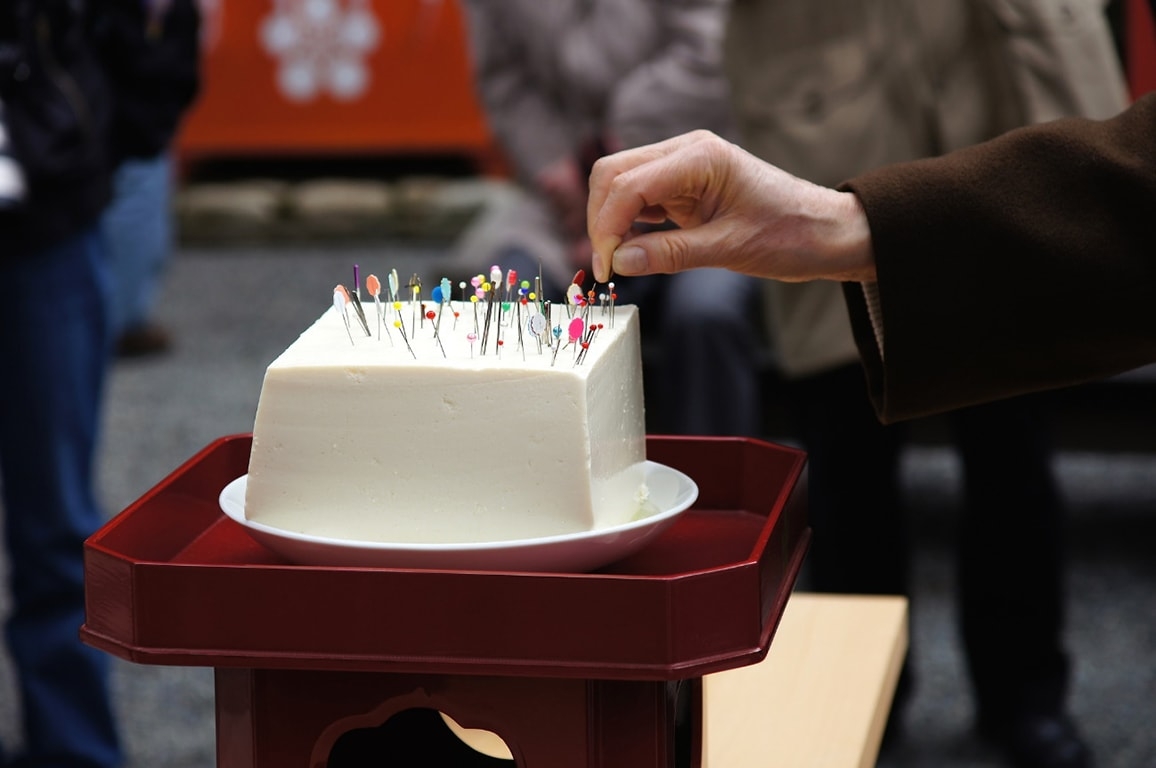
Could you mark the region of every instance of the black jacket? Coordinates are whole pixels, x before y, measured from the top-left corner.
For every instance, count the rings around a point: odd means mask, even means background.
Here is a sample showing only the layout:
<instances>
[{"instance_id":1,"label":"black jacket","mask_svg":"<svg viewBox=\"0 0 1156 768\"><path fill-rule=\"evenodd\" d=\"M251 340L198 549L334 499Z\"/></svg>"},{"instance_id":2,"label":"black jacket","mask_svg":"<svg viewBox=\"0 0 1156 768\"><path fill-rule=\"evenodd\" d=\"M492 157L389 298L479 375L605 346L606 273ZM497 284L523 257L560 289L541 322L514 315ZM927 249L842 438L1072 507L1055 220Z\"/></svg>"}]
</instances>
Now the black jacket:
<instances>
[{"instance_id":1,"label":"black jacket","mask_svg":"<svg viewBox=\"0 0 1156 768\"><path fill-rule=\"evenodd\" d=\"M27 194L21 207L0 214L0 260L27 255L75 234L96 222L111 196L111 172L124 157L152 157L167 146L197 90L198 54L198 17L194 0L174 0L160 33L149 25L143 0L0 0L0 93L12 152L26 179Z\"/></svg>"},{"instance_id":2,"label":"black jacket","mask_svg":"<svg viewBox=\"0 0 1156 768\"><path fill-rule=\"evenodd\" d=\"M0 98L5 104L4 116L11 150L26 180L27 191L22 205L0 216L0 259L18 257L68 238L95 221L109 198L111 159L108 147L111 106L109 86L92 44L83 9L65 0L0 0Z\"/></svg>"},{"instance_id":3,"label":"black jacket","mask_svg":"<svg viewBox=\"0 0 1156 768\"><path fill-rule=\"evenodd\" d=\"M93 36L97 44L101 61L112 84L114 101L112 150L116 161L128 157L155 157L169 145L183 117L199 90L200 18L196 0L170 0L164 16L151 21L146 11L146 0L98 0L103 9L94 19Z\"/></svg>"}]
</instances>

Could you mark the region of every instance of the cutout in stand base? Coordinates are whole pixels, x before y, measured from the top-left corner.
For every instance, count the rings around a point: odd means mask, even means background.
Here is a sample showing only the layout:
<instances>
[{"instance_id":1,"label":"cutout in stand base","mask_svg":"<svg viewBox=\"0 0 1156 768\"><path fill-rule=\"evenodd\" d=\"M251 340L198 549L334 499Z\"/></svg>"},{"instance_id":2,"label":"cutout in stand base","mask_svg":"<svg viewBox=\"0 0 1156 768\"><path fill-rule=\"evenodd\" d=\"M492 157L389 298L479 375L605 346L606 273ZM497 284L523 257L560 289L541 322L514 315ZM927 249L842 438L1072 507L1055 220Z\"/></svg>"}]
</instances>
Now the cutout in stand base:
<instances>
[{"instance_id":1,"label":"cutout in stand base","mask_svg":"<svg viewBox=\"0 0 1156 768\"><path fill-rule=\"evenodd\" d=\"M453 731L436 709L413 708L399 712L378 727L357 729L346 732L335 741L328 760L328 768L379 768L384 765L393 768L512 768L517 764L511 759L501 759L484 754L468 744ZM500 741L495 734L492 739Z\"/></svg>"},{"instance_id":2,"label":"cutout in stand base","mask_svg":"<svg viewBox=\"0 0 1156 768\"><path fill-rule=\"evenodd\" d=\"M439 713L447 726L459 739L474 750L490 757L506 761L512 761L513 757L506 743L496 734L491 731L480 729L465 728L444 713Z\"/></svg>"}]
</instances>

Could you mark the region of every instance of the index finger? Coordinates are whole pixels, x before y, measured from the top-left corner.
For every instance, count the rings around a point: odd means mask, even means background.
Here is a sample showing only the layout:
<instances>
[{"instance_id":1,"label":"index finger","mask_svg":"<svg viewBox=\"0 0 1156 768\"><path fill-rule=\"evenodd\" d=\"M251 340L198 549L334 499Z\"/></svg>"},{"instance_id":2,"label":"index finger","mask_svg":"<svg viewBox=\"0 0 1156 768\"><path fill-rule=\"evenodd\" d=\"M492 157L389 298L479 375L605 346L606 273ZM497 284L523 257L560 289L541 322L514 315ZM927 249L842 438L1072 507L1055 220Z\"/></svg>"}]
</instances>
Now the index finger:
<instances>
[{"instance_id":1,"label":"index finger","mask_svg":"<svg viewBox=\"0 0 1156 768\"><path fill-rule=\"evenodd\" d=\"M589 183L590 191L587 204L587 227L593 249L593 267L595 279L608 280L613 251L624 241L634 222L641 220L660 222L666 217L661 211L662 203L680 189L681 181L672 173L667 173L668 163L662 162L673 153L699 138L693 133L599 158L593 166Z\"/></svg>"}]
</instances>

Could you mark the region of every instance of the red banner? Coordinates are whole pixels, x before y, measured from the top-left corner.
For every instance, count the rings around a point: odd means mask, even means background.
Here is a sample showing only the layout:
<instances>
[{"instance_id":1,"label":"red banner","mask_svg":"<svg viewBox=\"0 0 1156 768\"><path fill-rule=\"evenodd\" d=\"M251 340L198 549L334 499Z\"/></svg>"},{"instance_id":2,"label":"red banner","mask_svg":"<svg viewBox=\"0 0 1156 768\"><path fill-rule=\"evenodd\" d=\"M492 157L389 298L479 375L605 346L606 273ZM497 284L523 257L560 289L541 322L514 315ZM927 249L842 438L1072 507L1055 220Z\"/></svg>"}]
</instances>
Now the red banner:
<instances>
[{"instance_id":1,"label":"red banner","mask_svg":"<svg viewBox=\"0 0 1156 768\"><path fill-rule=\"evenodd\" d=\"M473 88L462 16L455 0L274 0L250 1L204 0L204 82L202 95L192 111L179 140L179 151L186 158L295 153L301 154L488 153L492 145Z\"/></svg>"}]
</instances>

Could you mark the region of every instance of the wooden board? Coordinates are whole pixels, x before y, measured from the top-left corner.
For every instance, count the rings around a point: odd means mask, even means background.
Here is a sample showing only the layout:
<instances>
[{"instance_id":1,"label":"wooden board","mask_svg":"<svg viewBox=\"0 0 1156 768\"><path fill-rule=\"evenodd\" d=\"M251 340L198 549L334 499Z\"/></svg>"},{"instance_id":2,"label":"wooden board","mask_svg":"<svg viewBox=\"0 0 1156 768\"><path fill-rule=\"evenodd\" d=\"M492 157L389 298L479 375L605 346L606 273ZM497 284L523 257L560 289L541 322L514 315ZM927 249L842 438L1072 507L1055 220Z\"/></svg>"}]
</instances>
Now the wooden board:
<instances>
[{"instance_id":1,"label":"wooden board","mask_svg":"<svg viewBox=\"0 0 1156 768\"><path fill-rule=\"evenodd\" d=\"M907 644L907 601L901 597L825 595L798 593L790 598L766 659L757 665L711 674L703 678L702 768L819 768L867 768L874 765Z\"/></svg>"}]
</instances>

